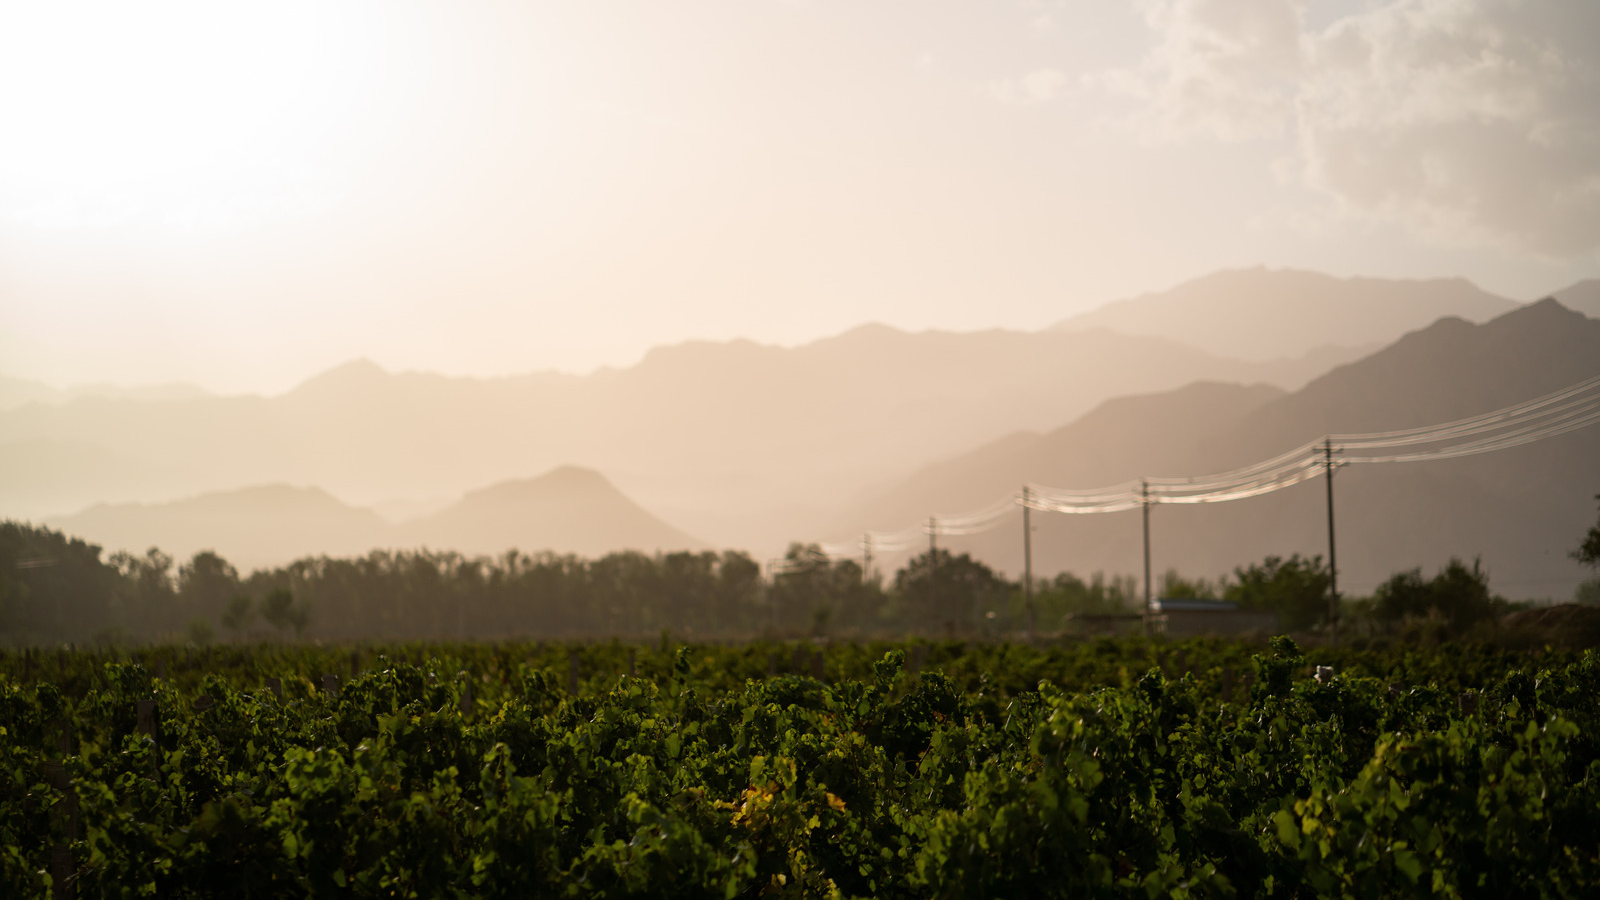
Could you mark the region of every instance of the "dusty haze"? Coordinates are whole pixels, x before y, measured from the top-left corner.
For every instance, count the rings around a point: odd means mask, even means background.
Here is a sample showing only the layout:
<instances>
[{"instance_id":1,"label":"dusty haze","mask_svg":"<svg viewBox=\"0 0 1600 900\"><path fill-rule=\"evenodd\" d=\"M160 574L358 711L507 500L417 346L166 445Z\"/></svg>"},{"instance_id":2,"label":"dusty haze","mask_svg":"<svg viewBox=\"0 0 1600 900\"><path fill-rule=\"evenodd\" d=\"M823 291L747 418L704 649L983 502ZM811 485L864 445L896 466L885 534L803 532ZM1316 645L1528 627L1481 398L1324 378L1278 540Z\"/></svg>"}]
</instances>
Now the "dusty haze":
<instances>
[{"instance_id":1,"label":"dusty haze","mask_svg":"<svg viewBox=\"0 0 1600 900\"><path fill-rule=\"evenodd\" d=\"M877 321L906 330L1038 329L1110 301L1168 288L1217 270L1264 264L1347 276L1461 278L1520 302L1593 275L1600 238L1600 132L1595 111L1600 10L1590 3L1159 0L1151 3L765 2L347 3L155 3L5 4L0 25L0 374L52 385L194 383L214 391L276 393L348 360L367 357L387 369L484 376L633 365L653 346L741 337L791 347Z\"/></svg>"},{"instance_id":2,"label":"dusty haze","mask_svg":"<svg viewBox=\"0 0 1600 900\"><path fill-rule=\"evenodd\" d=\"M1557 1L1294 0L1107 3L807 2L295 3L7 4L0 17L0 516L54 522L114 548L222 549L247 566L380 546L446 546L466 552L736 547L774 556L789 543L895 526L1039 469L1067 479L1160 463L1174 473L1307 440L1309 397L1386 360L1410 360L1338 408L1383 422L1485 410L1554 384L1555 362L1600 314L1600 5ZM1486 552L1526 583L1571 584L1572 570L1540 575L1534 537L1552 546L1600 475L1568 448L1433 471L1370 490L1454 523L1438 542L1406 544L1369 533L1372 572L1412 555ZM1173 558L1211 574L1272 548L1315 549L1266 508L1240 507L1242 543L1192 546ZM1529 309L1551 321L1462 368L1449 353L1408 355L1420 335L1503 333ZM1124 547L1048 558L1048 565L1126 569ZM1099 429L1131 397L1153 397L1154 421ZM1537 477L1542 503L1518 502L1508 485ZM1011 571L1010 548L976 544Z\"/></svg>"}]
</instances>

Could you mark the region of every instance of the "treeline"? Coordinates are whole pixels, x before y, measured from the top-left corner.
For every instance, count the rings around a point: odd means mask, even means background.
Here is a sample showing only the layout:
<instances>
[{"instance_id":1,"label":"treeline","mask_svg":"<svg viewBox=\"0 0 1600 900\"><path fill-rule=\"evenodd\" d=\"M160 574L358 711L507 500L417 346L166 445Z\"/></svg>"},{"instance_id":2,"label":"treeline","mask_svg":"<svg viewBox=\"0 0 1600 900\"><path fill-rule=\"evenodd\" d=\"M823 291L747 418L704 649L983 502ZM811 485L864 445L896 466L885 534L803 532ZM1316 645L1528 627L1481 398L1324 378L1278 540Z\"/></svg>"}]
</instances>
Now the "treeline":
<instances>
[{"instance_id":1,"label":"treeline","mask_svg":"<svg viewBox=\"0 0 1600 900\"><path fill-rule=\"evenodd\" d=\"M753 636L996 636L1029 630L1060 632L1076 616L1132 617L1142 610L1142 588L1133 577L1061 574L1035 583L1030 606L1024 587L969 556L942 549L921 554L887 579L852 560L831 560L814 545L792 545L781 566L769 574L745 552L613 553L593 560L549 553L470 557L453 552L380 550L355 558L315 557L244 575L215 552L203 551L182 563L155 548L142 555L119 552L103 560L101 548L48 529L10 521L0 523L0 643L40 645L54 643L316 639L320 640L640 637L668 632L689 639L747 638ZM1453 561L1431 580L1414 571L1391 578L1374 596L1343 604L1341 627L1385 634L1427 623L1436 633L1463 634L1511 608L1490 593L1486 572ZM1156 596L1226 599L1245 610L1273 612L1281 628L1300 631L1323 627L1329 614L1329 571L1320 558L1292 556L1244 566L1218 584L1167 573Z\"/></svg>"},{"instance_id":2,"label":"treeline","mask_svg":"<svg viewBox=\"0 0 1600 900\"><path fill-rule=\"evenodd\" d=\"M865 578L859 563L830 560L814 546L794 545L780 570L768 576L746 552L613 553L596 559L511 551L496 557L469 557L455 552L378 550L355 558L314 557L244 575L215 552L204 551L181 563L155 547L141 555L118 552L102 562L100 548L47 529L6 521L0 529L0 639L21 643L186 639L200 645L217 639L310 638L320 639L569 638L657 635L664 630L690 638L746 637L758 634L968 633L979 626L998 631L1017 586L970 557L943 552L918 558L887 582L876 573ZM1127 581L1064 581L1052 588L1057 618L1074 608L1123 608L1133 600Z\"/></svg>"}]
</instances>

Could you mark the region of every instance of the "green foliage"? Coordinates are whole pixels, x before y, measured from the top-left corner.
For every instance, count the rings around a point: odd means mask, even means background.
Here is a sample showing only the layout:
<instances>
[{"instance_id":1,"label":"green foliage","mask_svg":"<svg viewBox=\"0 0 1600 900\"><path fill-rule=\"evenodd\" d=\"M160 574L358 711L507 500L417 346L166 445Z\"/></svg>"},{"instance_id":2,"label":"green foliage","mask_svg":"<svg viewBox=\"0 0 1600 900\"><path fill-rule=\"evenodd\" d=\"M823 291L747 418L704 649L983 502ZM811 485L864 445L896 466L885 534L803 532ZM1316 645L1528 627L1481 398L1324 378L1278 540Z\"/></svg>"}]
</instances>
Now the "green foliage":
<instances>
[{"instance_id":1,"label":"green foliage","mask_svg":"<svg viewBox=\"0 0 1600 900\"><path fill-rule=\"evenodd\" d=\"M1589 606L1600 606L1600 579L1590 579L1580 583L1575 591L1574 602Z\"/></svg>"},{"instance_id":2,"label":"green foliage","mask_svg":"<svg viewBox=\"0 0 1600 900\"><path fill-rule=\"evenodd\" d=\"M1239 608L1272 612L1277 614L1280 626L1286 630L1297 631L1307 629L1325 620L1328 614L1331 574L1320 555L1308 559L1295 554L1286 560L1278 556L1269 556L1261 563L1235 569L1234 582L1225 589L1224 597L1239 604Z\"/></svg>"},{"instance_id":3,"label":"green foliage","mask_svg":"<svg viewBox=\"0 0 1600 900\"><path fill-rule=\"evenodd\" d=\"M295 605L291 591L283 588L278 588L269 592L261 601L261 613L264 620L280 632L292 628L297 637L303 634L310 621L310 609L303 604Z\"/></svg>"},{"instance_id":4,"label":"green foliage","mask_svg":"<svg viewBox=\"0 0 1600 900\"><path fill-rule=\"evenodd\" d=\"M757 563L744 553L615 553L596 559L512 551L495 558L428 551L375 551L359 558L309 558L244 577L216 553L203 550L181 565L155 547L140 555L121 552L101 563L99 548L35 526L0 521L0 644L17 646L186 640L203 647L220 631L237 641L271 635L322 640L392 640L519 636L571 640L601 635L632 639L665 632L694 640L787 636L854 638L914 635L991 639L1031 629L1052 633L1140 626L1127 617L1141 609L1142 589L1133 577L1096 574L1088 582L1068 572L1034 583L1031 617L1023 590L969 556L942 550L913 558L888 587L854 560L829 558L815 545L794 544L767 584ZM1458 636L1508 608L1489 593L1486 573L1454 561L1429 581L1417 571L1397 575L1371 598L1349 604L1385 633L1443 639ZM1310 632L1325 622L1331 577L1320 557L1269 557L1215 583L1168 571L1161 580L1163 597L1230 598L1246 609L1271 612L1285 631ZM1109 616L1086 624L1073 618Z\"/></svg>"},{"instance_id":5,"label":"green foliage","mask_svg":"<svg viewBox=\"0 0 1600 900\"><path fill-rule=\"evenodd\" d=\"M949 630L976 628L988 612L1003 608L1007 602L1011 587L985 565L966 554L954 555L944 549L934 549L912 559L896 576L895 589L903 605L916 619L933 626L941 625Z\"/></svg>"},{"instance_id":6,"label":"green foliage","mask_svg":"<svg viewBox=\"0 0 1600 900\"><path fill-rule=\"evenodd\" d=\"M221 617L222 625L235 635L235 639L248 627L256 612L251 597L239 595L232 598L229 602Z\"/></svg>"},{"instance_id":7,"label":"green foliage","mask_svg":"<svg viewBox=\"0 0 1600 900\"><path fill-rule=\"evenodd\" d=\"M235 567L213 551L207 550L196 553L189 562L179 567L177 579L177 600L189 611L208 610L217 608L240 595L240 579Z\"/></svg>"},{"instance_id":8,"label":"green foliage","mask_svg":"<svg viewBox=\"0 0 1600 900\"><path fill-rule=\"evenodd\" d=\"M1070 616L1127 614L1136 611L1141 605L1138 583L1132 576L1120 576L1107 579L1104 573L1095 573L1088 582L1069 572L1062 572L1049 581L1041 581L1036 585L1035 602L1040 625L1048 630L1063 627ZM1021 596L1014 598L1011 621L1019 624L1027 622L1021 606Z\"/></svg>"},{"instance_id":9,"label":"green foliage","mask_svg":"<svg viewBox=\"0 0 1600 900\"><path fill-rule=\"evenodd\" d=\"M1423 580L1419 569L1399 573L1378 587L1374 595L1374 617L1389 627L1408 619L1417 620L1431 617L1442 621L1451 634L1460 634L1478 624L1494 617L1505 607L1505 603L1492 595L1489 589L1487 573L1476 563L1469 569L1459 559L1453 559L1432 580Z\"/></svg>"},{"instance_id":10,"label":"green foliage","mask_svg":"<svg viewBox=\"0 0 1600 900\"><path fill-rule=\"evenodd\" d=\"M830 647L826 683L790 670L756 678L787 648L778 646L470 645L354 649L358 666L335 695L319 689L321 675L351 665L352 647L159 648L135 664L104 653L0 655L0 893L45 897L51 842L68 841L77 896L636 897L1227 897L1594 896L1600 874L1600 655L1543 651L1532 656L1458 645L1429 652L1314 648L1277 638L1265 649L1221 642L1098 641L1051 647L937 643ZM78 809L77 834L62 831L64 794L39 775L50 758L63 762ZM146 735L134 710L153 700L156 720ZM1333 665L1336 677L1312 680L1314 665Z\"/></svg>"},{"instance_id":11,"label":"green foliage","mask_svg":"<svg viewBox=\"0 0 1600 900\"><path fill-rule=\"evenodd\" d=\"M90 622L100 623L101 629L114 620L117 612L117 572L100 561L100 547L46 528L8 520L0 522L0 632L45 641Z\"/></svg>"},{"instance_id":12,"label":"green foliage","mask_svg":"<svg viewBox=\"0 0 1600 900\"><path fill-rule=\"evenodd\" d=\"M831 626L871 626L882 612L885 598L879 584L864 578L860 564L852 560L832 560L815 544L792 543L789 548L768 592L768 602L772 603L780 630L821 636L829 632Z\"/></svg>"},{"instance_id":13,"label":"green foliage","mask_svg":"<svg viewBox=\"0 0 1600 900\"><path fill-rule=\"evenodd\" d=\"M1585 564L1596 567L1600 567L1600 520L1590 528L1583 542L1572 553L1573 558ZM1600 502L1600 495L1596 495L1596 500Z\"/></svg>"},{"instance_id":14,"label":"green foliage","mask_svg":"<svg viewBox=\"0 0 1600 900\"><path fill-rule=\"evenodd\" d=\"M1163 599L1218 599L1227 588L1226 584L1216 585L1203 578L1189 579L1181 576L1176 569L1169 568L1161 577L1159 581L1158 596Z\"/></svg>"},{"instance_id":15,"label":"green foliage","mask_svg":"<svg viewBox=\"0 0 1600 900\"><path fill-rule=\"evenodd\" d=\"M211 643L215 635L214 630L206 619L197 617L190 620L185 632L187 642L194 645L203 647Z\"/></svg>"}]
</instances>

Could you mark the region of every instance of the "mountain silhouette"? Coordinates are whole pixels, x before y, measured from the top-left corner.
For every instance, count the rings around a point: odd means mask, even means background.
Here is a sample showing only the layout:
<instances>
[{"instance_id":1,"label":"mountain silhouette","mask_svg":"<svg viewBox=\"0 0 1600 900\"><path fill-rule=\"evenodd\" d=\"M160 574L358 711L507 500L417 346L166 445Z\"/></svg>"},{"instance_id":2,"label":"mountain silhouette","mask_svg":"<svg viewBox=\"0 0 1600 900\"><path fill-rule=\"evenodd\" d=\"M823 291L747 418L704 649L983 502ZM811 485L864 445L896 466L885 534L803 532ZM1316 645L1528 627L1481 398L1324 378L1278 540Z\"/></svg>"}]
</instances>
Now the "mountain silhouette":
<instances>
[{"instance_id":1,"label":"mountain silhouette","mask_svg":"<svg viewBox=\"0 0 1600 900\"><path fill-rule=\"evenodd\" d=\"M1516 307L1515 302L1487 293L1464 279L1405 280L1370 278L1339 278L1319 273L1288 269L1257 269L1226 270L1192 280L1168 290L1114 302L1056 324L1055 329L1073 331L1095 328L1179 340L1222 357L1253 359L1301 355L1329 345L1370 349L1390 342L1402 334L1448 315L1482 322Z\"/></svg>"},{"instance_id":2,"label":"mountain silhouette","mask_svg":"<svg viewBox=\"0 0 1600 900\"><path fill-rule=\"evenodd\" d=\"M579 376L540 374L486 380L384 370L367 360L339 366L278 397L217 397L160 403L88 399L0 412L0 458L20 454L22 444L75 448L25 477L0 477L0 510L31 517L59 514L102 501L158 501L257 484L315 484L359 504L450 495L572 462L607 472L624 492L689 531L719 544L772 551L825 522L850 500L917 467L1021 428L1046 428L1071 420L1112 395L1170 389L1198 379L1300 385L1342 358L1322 356L1253 363L1218 358L1173 341L1105 332L906 332L872 325L792 349L744 341L698 342L655 349L635 366Z\"/></svg>"},{"instance_id":3,"label":"mountain silhouette","mask_svg":"<svg viewBox=\"0 0 1600 900\"><path fill-rule=\"evenodd\" d=\"M0 410L12 409L32 403L58 405L78 398L93 397L155 402L201 398L210 395L203 389L193 385L176 383L123 387L105 383L80 384L63 389L50 386L38 381L0 376Z\"/></svg>"},{"instance_id":4,"label":"mountain silhouette","mask_svg":"<svg viewBox=\"0 0 1600 900\"><path fill-rule=\"evenodd\" d=\"M1169 293L1168 301L1214 298L1188 311L1146 304L1150 326L1166 336L1128 334L1104 328L1006 331L910 333L883 325L868 325L793 348L747 341L695 341L653 349L636 365L578 376L546 372L498 378L470 378L386 370L370 360L357 360L324 372L281 396L203 396L160 401L94 396L0 411L0 508L6 515L38 518L61 515L100 502L159 502L265 484L316 485L360 507L436 510L438 500L572 463L605 472L621 492L681 529L717 545L778 554L791 539L828 532L844 513L917 471L1019 432L1048 433L1116 397L1158 394L1201 381L1294 390L1375 350L1321 345L1369 339L1387 345L1439 309L1472 318L1512 305L1459 281L1408 282L1253 270L1218 274ZM1196 348L1227 315L1238 335L1257 327L1248 362ZM1186 447L1210 427L1202 420L1161 436ZM1167 417L1188 415L1182 402Z\"/></svg>"},{"instance_id":5,"label":"mountain silhouette","mask_svg":"<svg viewBox=\"0 0 1600 900\"><path fill-rule=\"evenodd\" d=\"M1588 279L1576 283L1553 294L1552 298L1568 308L1590 317L1600 318L1600 279Z\"/></svg>"},{"instance_id":6,"label":"mountain silhouette","mask_svg":"<svg viewBox=\"0 0 1600 900\"><path fill-rule=\"evenodd\" d=\"M48 520L47 525L94 542L113 552L120 549L139 554L154 546L182 561L203 549L213 549L243 571L287 562L303 556L351 556L385 544L388 526L376 513L347 505L319 488L267 485L201 495L167 503L100 504L69 516Z\"/></svg>"},{"instance_id":7,"label":"mountain silhouette","mask_svg":"<svg viewBox=\"0 0 1600 900\"><path fill-rule=\"evenodd\" d=\"M506 482L471 492L444 511L401 525L392 525L371 510L347 505L321 489L273 485L206 494L168 503L97 505L74 515L48 520L49 525L106 547L140 553L153 545L183 561L201 549L213 549L242 570L283 564L303 556L356 556L376 548L427 548L493 556L513 548L530 554L545 551L595 556L622 549L655 550L701 549L705 544L666 524L625 497L598 472L567 465L537 478Z\"/></svg>"},{"instance_id":8,"label":"mountain silhouette","mask_svg":"<svg viewBox=\"0 0 1600 900\"><path fill-rule=\"evenodd\" d=\"M1031 481L1066 488L1094 488L1148 476L1200 476L1266 459L1328 434L1400 429L1453 421L1547 394L1600 373L1600 322L1543 300L1479 325L1448 318L1408 335L1376 354L1334 370L1293 393L1223 385L1197 385L1149 396L1112 401L1070 425L1042 434L1018 434L919 472L839 520L831 535L842 539L868 528L895 530L939 513L955 514L983 506ZM1334 477L1340 581L1348 593L1365 593L1398 570L1441 565L1452 556L1483 559L1496 589L1514 597L1569 596L1586 573L1565 555L1593 518L1593 496L1600 491L1600 425L1496 453L1457 459L1341 468ZM1270 554L1328 554L1325 488L1320 479L1259 498L1204 506L1156 506L1152 511L1152 551L1157 574L1172 566L1191 576L1215 577ZM1142 567L1140 512L1081 516L1034 513L1036 571L1139 573ZM991 532L947 540L950 547L975 553L1015 575L1021 568L1021 523L1008 521Z\"/></svg>"},{"instance_id":9,"label":"mountain silhouette","mask_svg":"<svg viewBox=\"0 0 1600 900\"><path fill-rule=\"evenodd\" d=\"M396 528L402 545L456 550L468 554L495 554L514 548L528 551L547 550L595 558L616 550L662 551L707 549L707 545L658 519L620 492L599 472L574 466L564 466L536 478L503 482L468 494L450 508Z\"/></svg>"}]
</instances>

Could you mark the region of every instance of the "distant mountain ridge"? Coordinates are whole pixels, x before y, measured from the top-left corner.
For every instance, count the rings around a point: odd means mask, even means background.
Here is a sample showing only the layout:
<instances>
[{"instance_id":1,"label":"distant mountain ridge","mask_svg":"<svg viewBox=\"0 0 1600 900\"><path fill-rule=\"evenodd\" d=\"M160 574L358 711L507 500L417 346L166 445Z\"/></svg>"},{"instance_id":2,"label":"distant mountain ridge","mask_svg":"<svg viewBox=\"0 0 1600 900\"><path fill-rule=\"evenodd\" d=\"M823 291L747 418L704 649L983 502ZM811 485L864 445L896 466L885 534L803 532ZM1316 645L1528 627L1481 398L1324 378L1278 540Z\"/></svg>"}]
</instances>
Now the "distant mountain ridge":
<instances>
[{"instance_id":1,"label":"distant mountain ridge","mask_svg":"<svg viewBox=\"0 0 1600 900\"><path fill-rule=\"evenodd\" d=\"M1160 390L1199 379L1300 384L1332 364L1328 358L1247 364L1208 355L1176 342L1109 333L905 333L878 325L792 349L739 342L657 348L635 367L582 377L545 375L482 380L385 371L367 361L340 366L279 397L216 397L158 404L83 399L59 406L33 405L0 416L0 467L0 511L33 516L56 514L93 503L164 499L264 483L317 484L360 503L451 494L572 461L607 472L626 493L716 544L779 549L870 486L888 482L905 470L1023 427L1045 427L1073 418L1115 393Z\"/></svg>"},{"instance_id":2,"label":"distant mountain ridge","mask_svg":"<svg viewBox=\"0 0 1600 900\"><path fill-rule=\"evenodd\" d=\"M546 550L596 557L618 549L659 550L709 549L709 545L667 524L621 493L599 472L575 466L563 466L536 478L507 481L467 493L459 502L435 514L397 527L402 545L452 549L471 554L495 554L514 547L527 551Z\"/></svg>"},{"instance_id":3,"label":"distant mountain ridge","mask_svg":"<svg viewBox=\"0 0 1600 900\"><path fill-rule=\"evenodd\" d=\"M1543 300L1479 325L1448 318L1406 336L1383 351L1330 372L1293 393L1231 385L1193 385L1174 391L1112 401L1067 426L1046 433L1016 435L923 470L836 521L831 535L840 539L867 529L894 530L939 513L958 514L984 505L1030 481L1066 488L1093 488L1147 476L1207 475L1266 459L1326 434L1373 431L1443 423L1538 397L1600 373L1600 322ZM1450 556L1482 557L1498 590L1513 596L1568 596L1586 573L1565 554L1594 519L1593 495L1600 493L1600 425L1548 440L1471 458L1344 468L1335 476L1340 568L1345 587L1357 594L1402 569L1442 565ZM1247 500L1204 506L1171 506L1152 509L1154 567L1212 578L1270 554L1327 554L1324 486L1318 482ZM1038 570L1137 572L1143 567L1138 513L1074 516L1035 513L1033 553ZM1015 526L1006 524L992 531L947 542L1017 574L1022 559Z\"/></svg>"},{"instance_id":4,"label":"distant mountain ridge","mask_svg":"<svg viewBox=\"0 0 1600 900\"><path fill-rule=\"evenodd\" d=\"M82 384L63 389L53 387L38 381L0 376L0 410L12 409L32 403L58 405L82 397L93 397L152 402L193 399L208 396L209 392L195 385L180 383L123 387L104 383Z\"/></svg>"},{"instance_id":5,"label":"distant mountain ridge","mask_svg":"<svg viewBox=\"0 0 1600 900\"><path fill-rule=\"evenodd\" d=\"M705 544L660 520L622 494L599 472L566 465L538 477L502 483L472 492L444 510L404 524L391 524L371 510L347 505L319 488L268 485L202 495L159 504L100 504L72 515L48 520L46 524L114 550L141 553L152 545L182 560L203 549L215 550L242 570L279 565L308 556L355 556L376 549L432 548L472 555L497 555L512 548L528 553L550 551L596 558L614 550L635 549L647 552L705 548Z\"/></svg>"},{"instance_id":6,"label":"distant mountain ridge","mask_svg":"<svg viewBox=\"0 0 1600 900\"><path fill-rule=\"evenodd\" d=\"M1592 318L1600 318L1600 279L1588 279L1576 283L1552 294L1552 297L1564 306Z\"/></svg>"},{"instance_id":7,"label":"distant mountain ridge","mask_svg":"<svg viewBox=\"0 0 1600 900\"><path fill-rule=\"evenodd\" d=\"M823 531L862 498L890 488L915 471L1020 431L1049 432L1114 397L1162 393L1196 382L1264 385L1291 391L1398 338L1408 328L1386 313L1364 326L1383 334L1373 347L1326 346L1296 355L1307 343L1272 337L1299 319L1235 301L1282 295L1283 284L1332 284L1331 292L1299 291L1296 309L1321 303L1317 329L1289 329L1316 347L1343 339L1331 323L1365 320L1351 312L1407 295L1404 310L1442 309L1471 319L1504 302L1459 281L1423 282L1337 279L1305 273L1250 270L1209 276L1167 294L1191 298L1202 325L1237 311L1273 326L1250 346L1264 361L1244 362L1195 348L1209 333L1178 316L1156 316L1164 335L1129 335L1079 318L1075 327L1034 332L911 333L873 324L791 349L743 341L695 341L653 349L637 365L579 376L548 372L484 379L388 371L365 359L335 367L278 396L213 396L156 401L93 397L0 411L0 514L35 518L66 513L92 504L161 501L261 484L315 484L356 503L420 515L438 506L424 502L573 462L605 472L624 493L682 528L715 544L774 553L796 537ZM1352 307L1346 299L1373 294Z\"/></svg>"},{"instance_id":8,"label":"distant mountain ridge","mask_svg":"<svg viewBox=\"0 0 1600 900\"><path fill-rule=\"evenodd\" d=\"M1180 284L1169 290L1117 301L1057 323L1054 328L1066 332L1105 327L1122 333L1176 339L1220 356L1250 360L1302 355L1330 345L1372 349L1446 315L1481 322L1514 309L1518 303L1483 291L1465 279L1404 280L1372 278L1339 278L1319 273L1289 269L1276 270L1260 268L1222 271Z\"/></svg>"}]
</instances>

